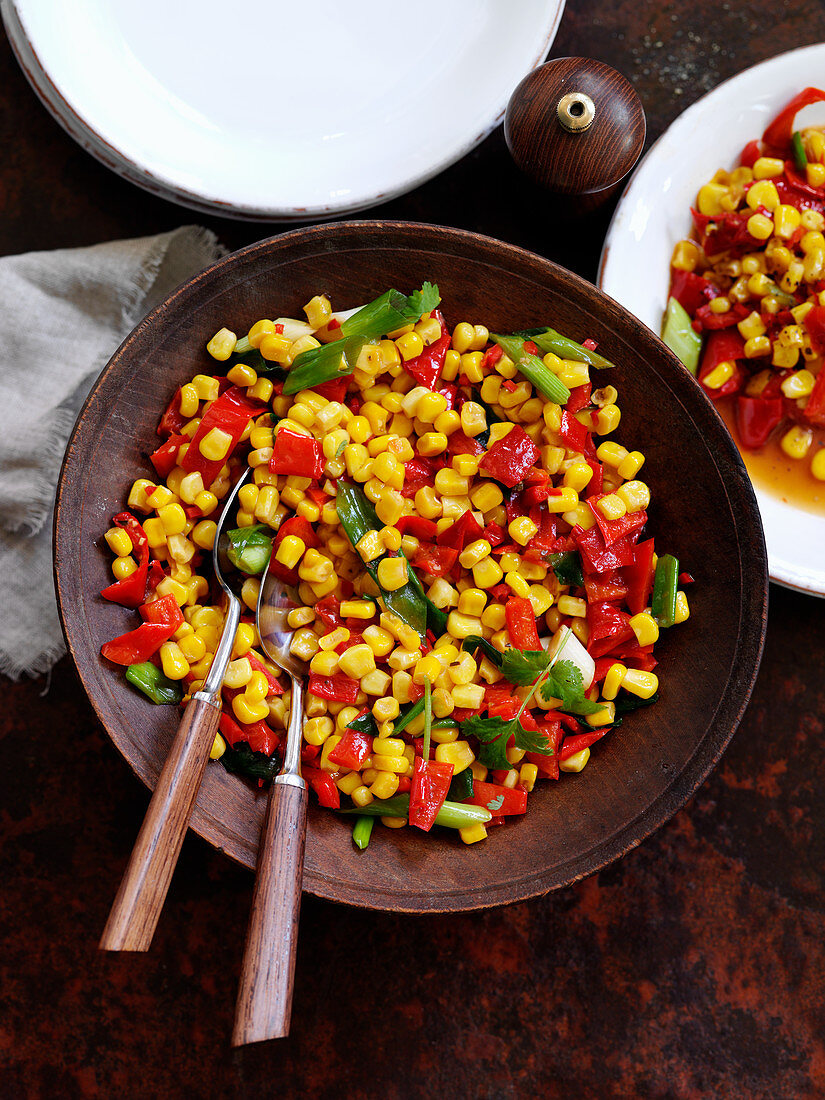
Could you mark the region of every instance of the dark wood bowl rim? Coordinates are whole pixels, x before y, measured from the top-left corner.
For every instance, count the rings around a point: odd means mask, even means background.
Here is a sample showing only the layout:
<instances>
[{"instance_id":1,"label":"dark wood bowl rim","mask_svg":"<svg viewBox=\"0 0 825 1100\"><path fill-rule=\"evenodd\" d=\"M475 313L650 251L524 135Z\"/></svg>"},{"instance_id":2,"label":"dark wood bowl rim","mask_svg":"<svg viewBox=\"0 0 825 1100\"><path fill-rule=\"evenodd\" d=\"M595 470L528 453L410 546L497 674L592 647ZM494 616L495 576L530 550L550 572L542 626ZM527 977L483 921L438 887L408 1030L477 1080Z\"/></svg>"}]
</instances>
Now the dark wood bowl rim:
<instances>
[{"instance_id":1,"label":"dark wood bowl rim","mask_svg":"<svg viewBox=\"0 0 825 1100\"><path fill-rule=\"evenodd\" d=\"M741 518L735 529L743 573L753 582L744 589L739 621L739 642L725 691L708 726L708 732L687 763L653 802L616 832L545 873L531 873L492 885L398 896L393 890L370 887L368 897L358 883L306 870L303 889L319 897L360 907L410 913L464 911L517 902L573 883L597 871L633 849L680 810L712 771L731 739L747 707L761 660L767 624L768 594L767 556L758 508L743 461L715 408L675 355L648 328L614 300L576 274L524 248L464 230L410 221L342 221L292 230L254 243L217 261L177 289L139 323L118 348L94 384L80 412L65 453L56 496L54 523L54 574L61 625L77 672L101 723L137 776L151 789L152 779L126 752L118 734L108 725L111 717L100 691L106 686L96 667L75 643L71 627L73 611L63 580L62 563L76 560L77 546L70 541L71 524L64 499L77 443L83 444L86 412L95 405L101 384L135 343L162 320L171 307L183 307L208 284L221 279L241 258L280 251L301 238L309 248L315 241L339 240L342 246L372 231L391 234L395 246L406 236L410 249L428 243L437 249L451 248L498 267L503 254L520 273L540 280L549 276L564 280L571 293L610 313L610 324L620 339L640 345L644 360L669 365L668 378L675 397L705 437L713 437L716 460L726 466L725 490L733 514ZM197 803L190 827L209 843L246 867L253 866L243 843Z\"/></svg>"}]
</instances>

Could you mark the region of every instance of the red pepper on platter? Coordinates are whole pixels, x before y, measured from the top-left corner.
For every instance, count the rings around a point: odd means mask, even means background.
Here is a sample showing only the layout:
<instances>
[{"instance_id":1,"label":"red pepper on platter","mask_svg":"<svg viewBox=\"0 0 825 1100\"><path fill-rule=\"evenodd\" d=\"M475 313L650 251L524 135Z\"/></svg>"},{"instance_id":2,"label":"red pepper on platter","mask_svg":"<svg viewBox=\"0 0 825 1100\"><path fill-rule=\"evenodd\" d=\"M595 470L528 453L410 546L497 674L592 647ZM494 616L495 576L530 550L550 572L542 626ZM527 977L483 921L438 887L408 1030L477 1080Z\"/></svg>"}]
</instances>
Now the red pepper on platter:
<instances>
[{"instance_id":1,"label":"red pepper on platter","mask_svg":"<svg viewBox=\"0 0 825 1100\"><path fill-rule=\"evenodd\" d=\"M149 456L152 463L159 477L166 479L177 463L177 457L182 445L188 442L188 437L181 434L173 434L166 441Z\"/></svg>"},{"instance_id":2,"label":"red pepper on platter","mask_svg":"<svg viewBox=\"0 0 825 1100\"><path fill-rule=\"evenodd\" d=\"M266 409L262 402L250 399L238 386L230 385L211 405L204 414L181 463L182 468L189 472L200 472L206 489L213 483L243 434L250 419ZM217 460L208 459L200 452L200 443L215 428L230 436L230 443L225 457Z\"/></svg>"},{"instance_id":3,"label":"red pepper on platter","mask_svg":"<svg viewBox=\"0 0 825 1100\"><path fill-rule=\"evenodd\" d=\"M586 748L588 748L603 737L609 732L609 727L588 733L566 737L562 744L559 755L559 760L563 761L567 759Z\"/></svg>"},{"instance_id":4,"label":"red pepper on platter","mask_svg":"<svg viewBox=\"0 0 825 1100\"><path fill-rule=\"evenodd\" d=\"M144 622L134 630L127 632L104 644L101 648L101 655L114 663L126 666L147 661L159 650L162 644L170 638L177 628L162 622Z\"/></svg>"},{"instance_id":5,"label":"red pepper on platter","mask_svg":"<svg viewBox=\"0 0 825 1100\"><path fill-rule=\"evenodd\" d=\"M340 740L328 754L329 763L354 771L359 771L370 754L372 747L372 737L367 733L359 730L347 729L342 736Z\"/></svg>"},{"instance_id":6,"label":"red pepper on platter","mask_svg":"<svg viewBox=\"0 0 825 1100\"><path fill-rule=\"evenodd\" d=\"M450 573L458 560L459 551L451 547L428 542L421 542L411 561L412 565L435 577L441 577Z\"/></svg>"},{"instance_id":7,"label":"red pepper on platter","mask_svg":"<svg viewBox=\"0 0 825 1100\"><path fill-rule=\"evenodd\" d=\"M340 793L331 774L320 769L304 764L302 774L318 798L319 805L326 808L340 809Z\"/></svg>"},{"instance_id":8,"label":"red pepper on platter","mask_svg":"<svg viewBox=\"0 0 825 1100\"><path fill-rule=\"evenodd\" d=\"M525 814L527 806L527 791L522 789L508 787L494 783L473 780L473 794L468 798L463 800L465 804L485 807L496 817Z\"/></svg>"},{"instance_id":9,"label":"red pepper on platter","mask_svg":"<svg viewBox=\"0 0 825 1100\"><path fill-rule=\"evenodd\" d=\"M511 596L505 605L506 622L511 641L516 649L538 651L541 647L536 622L536 616L530 600L523 597Z\"/></svg>"},{"instance_id":10,"label":"red pepper on platter","mask_svg":"<svg viewBox=\"0 0 825 1100\"><path fill-rule=\"evenodd\" d=\"M277 432L274 438L273 452L270 461L269 468L271 473L305 477L315 480L323 476L325 463L321 443L313 437L296 432L283 426Z\"/></svg>"},{"instance_id":11,"label":"red pepper on platter","mask_svg":"<svg viewBox=\"0 0 825 1100\"><path fill-rule=\"evenodd\" d=\"M809 86L799 92L773 120L763 132L762 142L772 151L783 153L790 147L794 126L795 117L803 108L817 102L825 101L825 91Z\"/></svg>"},{"instance_id":12,"label":"red pepper on platter","mask_svg":"<svg viewBox=\"0 0 825 1100\"><path fill-rule=\"evenodd\" d=\"M483 537L483 529L469 509L461 515L452 525L437 535L438 545L454 548L460 554L468 543L471 543Z\"/></svg>"},{"instance_id":13,"label":"red pepper on platter","mask_svg":"<svg viewBox=\"0 0 825 1100\"><path fill-rule=\"evenodd\" d=\"M176 391L160 420L156 431L159 436L169 436L179 433L186 421L186 419L180 411L181 397L181 386Z\"/></svg>"},{"instance_id":14,"label":"red pepper on platter","mask_svg":"<svg viewBox=\"0 0 825 1100\"><path fill-rule=\"evenodd\" d=\"M441 335L438 340L426 347L420 355L404 362L404 368L418 383L433 391L442 371L447 353L451 344L451 337L445 325L443 315L436 309L431 315L441 325Z\"/></svg>"},{"instance_id":15,"label":"red pepper on platter","mask_svg":"<svg viewBox=\"0 0 825 1100\"><path fill-rule=\"evenodd\" d=\"M736 399L736 422L739 441L746 449L758 449L764 445L773 431L783 419L785 414L784 401L780 398L749 397L739 394Z\"/></svg>"},{"instance_id":16,"label":"red pepper on platter","mask_svg":"<svg viewBox=\"0 0 825 1100\"><path fill-rule=\"evenodd\" d=\"M627 587L627 604L632 614L637 614L643 611L647 605L653 587L654 571L653 565L654 539L638 543L634 548L632 561L623 568L624 576Z\"/></svg>"},{"instance_id":17,"label":"red pepper on platter","mask_svg":"<svg viewBox=\"0 0 825 1100\"><path fill-rule=\"evenodd\" d=\"M309 694L335 702L353 705L356 701L360 688L359 682L341 673L336 673L330 676L310 675L308 689Z\"/></svg>"}]
</instances>

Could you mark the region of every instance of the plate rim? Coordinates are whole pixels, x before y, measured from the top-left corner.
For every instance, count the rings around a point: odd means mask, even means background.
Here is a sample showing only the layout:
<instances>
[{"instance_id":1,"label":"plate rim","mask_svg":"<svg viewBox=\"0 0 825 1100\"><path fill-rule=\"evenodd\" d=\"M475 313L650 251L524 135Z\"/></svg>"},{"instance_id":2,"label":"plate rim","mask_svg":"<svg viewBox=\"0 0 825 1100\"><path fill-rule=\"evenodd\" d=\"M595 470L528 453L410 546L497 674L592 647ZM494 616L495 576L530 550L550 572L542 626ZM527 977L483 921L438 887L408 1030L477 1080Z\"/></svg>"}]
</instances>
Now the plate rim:
<instances>
[{"instance_id":1,"label":"plate rim","mask_svg":"<svg viewBox=\"0 0 825 1100\"><path fill-rule=\"evenodd\" d=\"M337 882L329 876L308 873L303 886L307 893L358 907L412 913L465 911L518 902L570 884L607 866L638 845L677 813L713 770L741 721L755 682L764 645L768 602L767 561L758 510L738 452L730 438L720 441L725 454L714 456L714 462L729 464L733 477L723 484L733 510L734 497L752 519L755 530L748 526L748 539L735 527L743 576L754 577L754 584L744 586L739 616L739 643L732 659L727 685L706 725L706 733L683 768L671 778L658 797L618 831L549 872L482 885L471 890L460 888L435 894L431 890L397 896L391 890L370 886L374 897L365 901L357 884ZM571 277L574 291L586 295L596 290L592 284L547 259L518 246L465 230L412 222L371 220L342 222L293 230L260 241L214 262L152 311L123 341L95 383L79 415L68 444L58 484L54 518L54 568L58 607L67 645L89 699L110 739L138 777L152 790L152 776L124 751L119 738L109 727L103 699L110 678L106 680L79 659L74 637L67 628L67 597L60 565L74 559L75 546L66 543L64 516L73 451L78 437L91 425L84 415L98 400L102 382L135 340L174 302L185 304L204 282L220 277L222 269L240 257L289 247L296 238L339 236L346 242L349 233L395 231L407 233L415 242L443 246L446 236L452 249L487 249L490 260L504 248L523 275L533 272ZM233 838L219 835L220 821L200 806L200 796L189 826L212 845L246 866L255 865L247 844L233 846ZM694 395L698 413L713 419L718 415L698 386ZM665 348L650 330L641 330L642 340ZM624 325L636 319L617 303ZM681 369L676 357L666 349L674 373ZM594 863L590 857L594 850L600 852Z\"/></svg>"},{"instance_id":2,"label":"plate rim","mask_svg":"<svg viewBox=\"0 0 825 1100\"><path fill-rule=\"evenodd\" d=\"M465 157L486 139L503 119L508 98L497 104L493 116L468 140L439 159L428 168L389 187L370 191L351 201L321 203L314 206L267 206L236 202L192 190L142 166L101 135L87 119L69 103L41 61L17 6L17 0L0 0L0 12L13 53L28 82L43 105L69 136L86 152L122 178L158 197L201 213L215 214L241 221L286 223L323 221L345 216L389 202L426 183ZM554 41L566 6L566 0L545 0L548 16L543 25L538 47L525 71L518 76L510 93L522 78L542 64Z\"/></svg>"},{"instance_id":3,"label":"plate rim","mask_svg":"<svg viewBox=\"0 0 825 1100\"><path fill-rule=\"evenodd\" d=\"M702 95L677 115L645 153L622 191L610 221L601 250L597 270L597 287L605 293L605 278L614 241L625 228L623 223L630 205L637 179L645 171L675 127L690 124L694 117L707 109L708 103L712 98L722 100L729 92L729 87L746 76L762 69L781 65L802 54L821 54L825 62L825 40L791 49L764 59L735 73ZM825 569L818 575L775 556L769 555L769 577L772 582L798 593L818 598L825 598ZM753 490L758 501L779 502L796 512L805 515L814 514L780 501L778 497L755 485ZM638 318L644 325L648 323L642 318Z\"/></svg>"}]
</instances>

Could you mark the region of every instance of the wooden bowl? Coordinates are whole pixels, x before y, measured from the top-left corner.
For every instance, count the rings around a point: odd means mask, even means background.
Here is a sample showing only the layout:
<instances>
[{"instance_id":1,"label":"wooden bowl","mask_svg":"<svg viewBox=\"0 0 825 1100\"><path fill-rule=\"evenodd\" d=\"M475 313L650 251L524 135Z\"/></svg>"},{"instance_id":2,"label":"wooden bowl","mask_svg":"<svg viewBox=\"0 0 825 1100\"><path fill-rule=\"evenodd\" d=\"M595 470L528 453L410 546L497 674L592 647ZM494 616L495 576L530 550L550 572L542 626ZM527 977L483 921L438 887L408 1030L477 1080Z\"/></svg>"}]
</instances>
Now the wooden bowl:
<instances>
[{"instance_id":1,"label":"wooden bowl","mask_svg":"<svg viewBox=\"0 0 825 1100\"><path fill-rule=\"evenodd\" d=\"M618 387L623 418L615 438L646 453L645 477L653 491L650 526L660 548L674 552L695 578L688 623L663 635L659 648L661 687L659 704L633 714L596 749L584 773L537 785L527 815L493 831L484 843L466 848L453 833L376 829L368 850L361 854L351 843L351 820L314 807L310 812L304 887L317 896L364 907L414 912L463 910L516 901L574 882L625 853L673 815L705 779L729 741L746 706L761 655L767 610L766 556L757 507L742 461L715 411L679 362L643 324L580 277L517 247L458 230L395 222L351 222L292 231L231 254L180 288L133 331L103 371L83 409L67 450L58 491L55 524L55 565L60 611L70 652L98 716L131 767L150 788L155 784L178 720L177 711L148 704L98 653L101 643L133 626L133 615L97 595L110 580L102 534L123 505L134 477L152 472L144 456L155 447L155 426L174 389L197 373L214 369L203 347L223 324L241 333L262 315L297 314L312 295L325 290L339 309L368 301L391 285L408 292L427 278L438 282L450 323L467 318L501 332L548 323L579 340L592 336L618 367L604 378ZM266 796L215 764L207 772L192 819L192 827L210 843L253 869Z\"/></svg>"}]
</instances>

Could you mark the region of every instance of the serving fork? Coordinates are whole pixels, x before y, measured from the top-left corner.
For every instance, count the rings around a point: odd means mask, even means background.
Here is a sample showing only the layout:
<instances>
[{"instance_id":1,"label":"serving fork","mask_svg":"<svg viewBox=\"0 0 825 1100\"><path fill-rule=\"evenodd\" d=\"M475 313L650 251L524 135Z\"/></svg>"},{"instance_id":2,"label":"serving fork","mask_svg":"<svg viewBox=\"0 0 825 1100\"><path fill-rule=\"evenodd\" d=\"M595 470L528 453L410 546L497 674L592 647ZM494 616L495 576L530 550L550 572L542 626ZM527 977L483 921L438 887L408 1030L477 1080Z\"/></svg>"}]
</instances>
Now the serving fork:
<instances>
[{"instance_id":1,"label":"serving fork","mask_svg":"<svg viewBox=\"0 0 825 1100\"><path fill-rule=\"evenodd\" d=\"M236 482L223 507L213 549L213 565L215 576L228 601L223 631L207 676L201 689L193 694L187 705L160 775L100 941L102 950L148 951L176 864L218 728L221 713L220 690L230 658L241 613L241 602L228 580L231 564L226 557L226 530L235 513L238 493L253 472L248 469Z\"/></svg>"}]
</instances>

